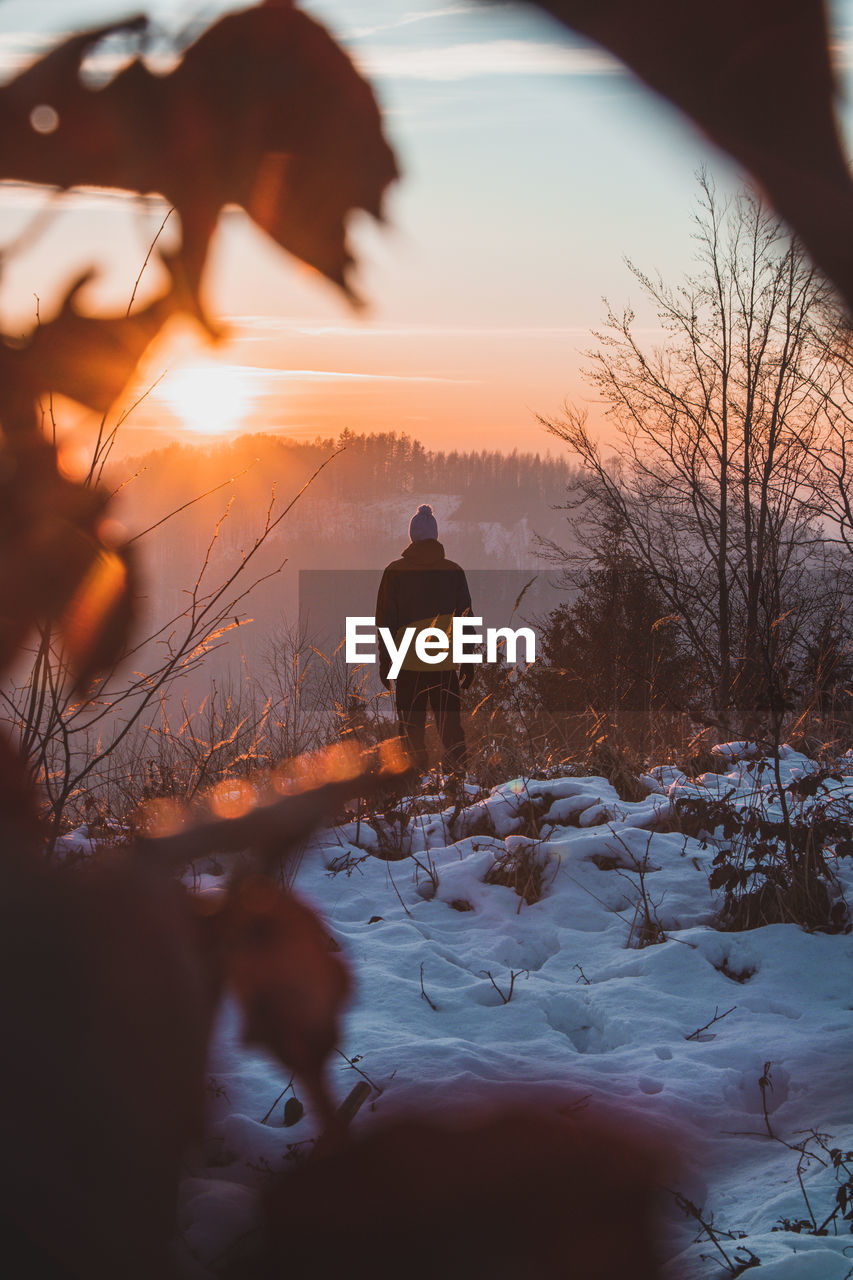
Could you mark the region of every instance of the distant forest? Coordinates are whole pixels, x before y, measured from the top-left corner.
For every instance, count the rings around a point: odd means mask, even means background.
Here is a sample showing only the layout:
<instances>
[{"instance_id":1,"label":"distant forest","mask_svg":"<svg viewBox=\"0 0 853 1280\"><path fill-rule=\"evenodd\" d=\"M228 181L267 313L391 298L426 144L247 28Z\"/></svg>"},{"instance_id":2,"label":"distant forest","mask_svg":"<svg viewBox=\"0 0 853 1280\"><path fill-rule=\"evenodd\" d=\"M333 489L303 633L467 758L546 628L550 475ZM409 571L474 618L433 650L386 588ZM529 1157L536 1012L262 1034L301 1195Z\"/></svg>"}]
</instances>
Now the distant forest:
<instances>
[{"instance_id":1,"label":"distant forest","mask_svg":"<svg viewBox=\"0 0 853 1280\"><path fill-rule=\"evenodd\" d=\"M340 448L344 450L313 483L305 498L309 507L328 499L375 501L407 495L452 493L462 500L453 513L455 522L515 522L527 516L534 524L542 514L552 526L551 508L562 501L574 472L563 458L515 450L508 454L493 450L448 452L428 450L416 438L392 432L359 435L345 428L338 437L302 442L276 435L253 434L207 445L175 444L123 463L122 470L136 475L130 500L133 507L144 497L176 506L187 500L188 477L200 492L249 468L255 479L267 486L273 479L284 498L286 490L296 492L325 460Z\"/></svg>"},{"instance_id":2,"label":"distant forest","mask_svg":"<svg viewBox=\"0 0 853 1280\"><path fill-rule=\"evenodd\" d=\"M337 492L349 485L377 492L385 490L416 495L421 492L462 493L464 501L456 513L457 520L496 520L535 517L540 507L554 501L555 492L568 486L573 472L564 459L515 450L508 454L495 450L445 452L428 450L418 441L404 434L386 433L359 436L345 429L336 441L323 441L319 450L345 446L348 454L345 468L337 470L329 477Z\"/></svg>"}]
</instances>

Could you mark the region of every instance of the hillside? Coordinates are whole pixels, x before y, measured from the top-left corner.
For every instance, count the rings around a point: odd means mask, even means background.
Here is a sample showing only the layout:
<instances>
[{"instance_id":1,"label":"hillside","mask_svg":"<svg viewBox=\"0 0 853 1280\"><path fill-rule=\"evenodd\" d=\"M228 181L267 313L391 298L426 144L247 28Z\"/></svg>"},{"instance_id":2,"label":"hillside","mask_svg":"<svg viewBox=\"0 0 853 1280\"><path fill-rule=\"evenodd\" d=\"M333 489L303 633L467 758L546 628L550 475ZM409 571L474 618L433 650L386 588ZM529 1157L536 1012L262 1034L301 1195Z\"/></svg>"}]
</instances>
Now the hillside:
<instances>
[{"instance_id":1,"label":"hillside","mask_svg":"<svg viewBox=\"0 0 853 1280\"><path fill-rule=\"evenodd\" d=\"M661 1135L678 1157L673 1185L661 1192L668 1277L679 1280L738 1274L747 1262L769 1280L842 1280L850 1274L850 1163L842 1157L853 1145L853 1106L848 1085L853 1035L849 981L853 937L775 924L741 933L716 928L722 895L708 888L714 857L727 846L721 829L700 839L680 832L673 811L678 800L728 798L736 811L778 818L779 806L768 763L735 746L716 749L723 771L692 780L668 767L649 772L647 800L625 803L602 777L518 778L478 795L456 813L439 795L401 803L393 822L367 818L319 833L305 851L295 888L322 912L354 971L358 991L332 1072L333 1093L340 1100L360 1078L370 1081L370 1100L353 1123L359 1133L411 1109L434 1118L458 1114L511 1090L549 1109L578 1108ZM212 1136L183 1188L182 1242L207 1276L252 1223L253 1191L309 1150L318 1128L309 1111L295 1126L281 1127L288 1082L279 1065L241 1045L237 1012L224 1008L208 1067ZM786 747L780 763L783 785L815 794L796 801L796 815L835 814L848 823L853 780L849 772L821 780L814 762ZM503 880L517 859L539 869L542 897L527 903ZM837 896L853 891L853 867L828 850ZM194 873L202 892L216 893L222 868L197 866ZM716 1234L716 1245L688 1208L688 1202ZM612 1204L613 1228L619 1230L620 1205Z\"/></svg>"}]
</instances>

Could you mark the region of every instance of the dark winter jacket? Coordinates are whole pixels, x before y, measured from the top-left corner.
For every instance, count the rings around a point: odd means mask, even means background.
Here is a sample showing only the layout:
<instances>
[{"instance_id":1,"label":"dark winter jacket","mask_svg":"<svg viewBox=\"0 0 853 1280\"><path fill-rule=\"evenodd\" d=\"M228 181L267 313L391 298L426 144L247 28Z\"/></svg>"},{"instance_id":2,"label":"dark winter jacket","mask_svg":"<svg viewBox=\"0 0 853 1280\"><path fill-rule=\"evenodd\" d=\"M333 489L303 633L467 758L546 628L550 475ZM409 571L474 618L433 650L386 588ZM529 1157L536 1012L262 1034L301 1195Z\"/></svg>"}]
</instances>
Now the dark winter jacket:
<instances>
[{"instance_id":1,"label":"dark winter jacket","mask_svg":"<svg viewBox=\"0 0 853 1280\"><path fill-rule=\"evenodd\" d=\"M387 627L394 636L396 645L400 643L404 627L415 626L419 631L429 627L438 627L449 633L453 617L471 613L471 598L464 572L458 564L446 558L442 544L433 538L411 543L403 552L401 557L387 566L381 579L376 606L376 626ZM403 670L449 670L454 666L451 653L439 663L424 664L415 654L414 637L403 662ZM390 666L390 656L380 640L379 649L380 675L385 680Z\"/></svg>"}]
</instances>

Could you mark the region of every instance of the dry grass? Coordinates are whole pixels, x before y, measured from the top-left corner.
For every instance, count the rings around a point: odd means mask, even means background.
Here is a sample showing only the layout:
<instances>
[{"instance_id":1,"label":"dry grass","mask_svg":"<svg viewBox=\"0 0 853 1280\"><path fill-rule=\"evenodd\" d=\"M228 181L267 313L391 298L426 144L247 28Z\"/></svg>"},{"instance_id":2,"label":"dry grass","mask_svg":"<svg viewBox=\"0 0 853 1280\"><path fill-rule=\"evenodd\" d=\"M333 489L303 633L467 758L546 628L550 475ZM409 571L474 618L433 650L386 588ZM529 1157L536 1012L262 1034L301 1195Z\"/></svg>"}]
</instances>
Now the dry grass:
<instances>
[{"instance_id":1,"label":"dry grass","mask_svg":"<svg viewBox=\"0 0 853 1280\"><path fill-rule=\"evenodd\" d=\"M518 846L497 856L484 876L484 883L495 885L503 885L512 889L520 899L530 905L538 901L544 896L546 876L549 863L548 856L543 854L539 845L531 843L528 845Z\"/></svg>"}]
</instances>

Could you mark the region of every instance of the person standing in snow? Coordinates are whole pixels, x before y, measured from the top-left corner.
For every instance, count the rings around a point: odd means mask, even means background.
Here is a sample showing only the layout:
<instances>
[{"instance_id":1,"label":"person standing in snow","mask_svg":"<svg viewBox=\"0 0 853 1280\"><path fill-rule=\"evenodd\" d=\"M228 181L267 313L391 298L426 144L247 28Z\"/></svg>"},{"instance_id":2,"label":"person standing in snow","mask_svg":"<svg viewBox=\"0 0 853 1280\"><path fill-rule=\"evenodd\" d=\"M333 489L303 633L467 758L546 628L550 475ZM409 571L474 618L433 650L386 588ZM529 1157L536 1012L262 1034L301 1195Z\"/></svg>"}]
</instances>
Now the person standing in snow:
<instances>
[{"instance_id":1,"label":"person standing in snow","mask_svg":"<svg viewBox=\"0 0 853 1280\"><path fill-rule=\"evenodd\" d=\"M450 633L453 617L471 614L471 598L464 570L446 557L438 535L437 522L430 505L421 505L409 524L410 545L384 570L378 593L375 618L377 627L388 627L399 646L405 627L416 626L417 632L434 627ZM444 767L458 777L465 777L467 750L461 719L460 688L468 688L474 676L473 664L465 663L459 678L450 652L437 663L425 663L416 656L414 636L395 682L395 699L400 732L418 769L427 769L425 741L427 707L431 708L442 745ZM389 676L391 658L384 644L379 645L380 678L387 689L391 687Z\"/></svg>"}]
</instances>

